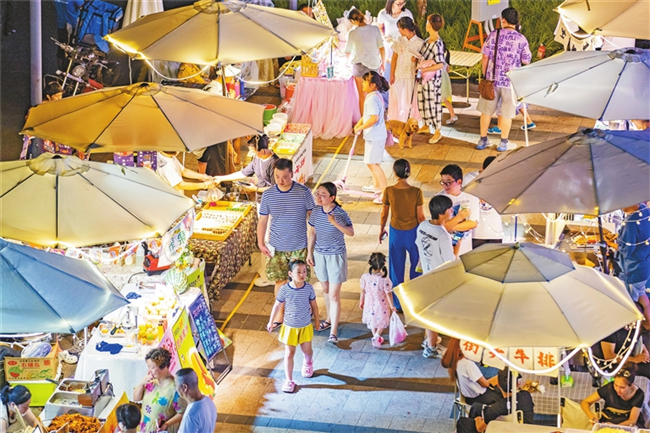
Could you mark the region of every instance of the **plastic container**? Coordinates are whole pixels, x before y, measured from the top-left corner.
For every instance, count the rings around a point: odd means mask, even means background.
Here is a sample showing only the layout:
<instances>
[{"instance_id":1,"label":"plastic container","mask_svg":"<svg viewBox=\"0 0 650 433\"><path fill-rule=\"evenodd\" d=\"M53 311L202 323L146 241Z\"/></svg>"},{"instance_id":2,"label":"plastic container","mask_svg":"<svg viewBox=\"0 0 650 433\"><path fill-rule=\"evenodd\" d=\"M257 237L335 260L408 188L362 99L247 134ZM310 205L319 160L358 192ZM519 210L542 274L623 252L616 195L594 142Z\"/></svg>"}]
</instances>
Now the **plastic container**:
<instances>
[{"instance_id":1,"label":"plastic container","mask_svg":"<svg viewBox=\"0 0 650 433\"><path fill-rule=\"evenodd\" d=\"M264 125L267 125L271 120L273 116L277 111L277 107L274 105L270 104L266 104L265 106L265 110L263 114L263 119Z\"/></svg>"},{"instance_id":2,"label":"plastic container","mask_svg":"<svg viewBox=\"0 0 650 433\"><path fill-rule=\"evenodd\" d=\"M286 85L285 95L284 99L287 100L291 99L293 96L295 92L296 85L295 83L291 83Z\"/></svg>"},{"instance_id":3,"label":"plastic container","mask_svg":"<svg viewBox=\"0 0 650 433\"><path fill-rule=\"evenodd\" d=\"M592 432L613 433L637 433L638 431L637 426L624 426L606 423L597 423L592 427Z\"/></svg>"},{"instance_id":4,"label":"plastic container","mask_svg":"<svg viewBox=\"0 0 650 433\"><path fill-rule=\"evenodd\" d=\"M33 381L9 381L10 385L13 386L21 385L28 388L31 394L31 400L30 405L31 407L40 406L44 406L48 401L57 388L57 384L55 383L43 380L35 380Z\"/></svg>"}]
</instances>

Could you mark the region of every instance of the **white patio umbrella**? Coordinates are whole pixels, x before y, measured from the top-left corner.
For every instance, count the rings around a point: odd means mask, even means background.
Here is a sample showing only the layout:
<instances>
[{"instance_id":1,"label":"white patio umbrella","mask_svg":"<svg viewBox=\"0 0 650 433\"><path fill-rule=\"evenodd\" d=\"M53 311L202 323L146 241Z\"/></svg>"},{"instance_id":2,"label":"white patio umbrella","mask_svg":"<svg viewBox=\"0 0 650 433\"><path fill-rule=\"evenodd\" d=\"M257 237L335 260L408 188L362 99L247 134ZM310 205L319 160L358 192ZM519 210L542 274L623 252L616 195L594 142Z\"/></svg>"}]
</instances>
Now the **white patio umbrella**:
<instances>
[{"instance_id":1,"label":"white patio umbrella","mask_svg":"<svg viewBox=\"0 0 650 433\"><path fill-rule=\"evenodd\" d=\"M154 237L164 234L174 222L195 205L192 200L178 193L152 171L146 168L132 168L95 162L82 161L75 157L48 154L44 154L33 160L0 162L0 236L43 246L84 246Z\"/></svg>"},{"instance_id":2,"label":"white patio umbrella","mask_svg":"<svg viewBox=\"0 0 650 433\"><path fill-rule=\"evenodd\" d=\"M510 71L508 75L519 98L528 103L594 119L607 120L650 119L650 51L637 48L624 48L616 51L569 51L551 57Z\"/></svg>"},{"instance_id":3,"label":"white patio umbrella","mask_svg":"<svg viewBox=\"0 0 650 433\"><path fill-rule=\"evenodd\" d=\"M592 33L596 35L625 37L639 39L650 39L650 3L646 0L567 0L558 7L556 11L572 20L588 33Z\"/></svg>"},{"instance_id":4,"label":"white patio umbrella","mask_svg":"<svg viewBox=\"0 0 650 433\"><path fill-rule=\"evenodd\" d=\"M226 1L202 0L190 5L147 16L116 32L106 36L107 40L138 58L184 62L205 65L218 63L222 65L295 55L306 52L336 33L332 28L321 24L298 11L253 5L237 1Z\"/></svg>"},{"instance_id":5,"label":"white patio umbrella","mask_svg":"<svg viewBox=\"0 0 650 433\"><path fill-rule=\"evenodd\" d=\"M479 198L494 207L499 214L531 213L550 212L593 215L602 215L650 199L650 131L608 131L587 129L580 132L525 148L520 148L501 156L462 190Z\"/></svg>"},{"instance_id":6,"label":"white patio umbrella","mask_svg":"<svg viewBox=\"0 0 650 433\"><path fill-rule=\"evenodd\" d=\"M196 89L160 85L155 83L137 83L129 86L108 88L45 103L31 109L22 133L61 143L82 151L115 152L146 150L187 151L199 149L234 138L263 133L263 106L223 97Z\"/></svg>"}]
</instances>

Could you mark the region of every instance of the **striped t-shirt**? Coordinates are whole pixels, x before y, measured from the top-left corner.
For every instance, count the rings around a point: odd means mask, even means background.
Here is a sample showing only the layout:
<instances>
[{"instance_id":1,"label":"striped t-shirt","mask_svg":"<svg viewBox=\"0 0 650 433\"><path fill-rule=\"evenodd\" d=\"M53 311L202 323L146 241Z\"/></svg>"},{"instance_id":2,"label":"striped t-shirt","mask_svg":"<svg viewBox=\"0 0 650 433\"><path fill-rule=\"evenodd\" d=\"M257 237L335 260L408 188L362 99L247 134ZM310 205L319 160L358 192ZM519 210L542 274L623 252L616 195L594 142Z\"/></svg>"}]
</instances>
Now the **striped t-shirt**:
<instances>
[{"instance_id":1,"label":"striped t-shirt","mask_svg":"<svg viewBox=\"0 0 650 433\"><path fill-rule=\"evenodd\" d=\"M315 228L316 236L315 251L324 255L331 255L346 253L346 246L344 238L344 233L329 222L328 215L321 206L316 206L313 211L309 220L309 224ZM347 213L339 206L335 206L330 213L334 216L337 223L348 228L353 225Z\"/></svg>"},{"instance_id":2,"label":"striped t-shirt","mask_svg":"<svg viewBox=\"0 0 650 433\"><path fill-rule=\"evenodd\" d=\"M313 209L315 205L312 193L306 186L294 181L290 190L282 192L276 185L268 189L263 193L259 211L259 215L271 215L269 243L278 251L289 252L303 249L307 247L307 213Z\"/></svg>"},{"instance_id":3,"label":"striped t-shirt","mask_svg":"<svg viewBox=\"0 0 650 433\"><path fill-rule=\"evenodd\" d=\"M294 328L302 328L311 324L311 320L310 302L316 299L315 292L313 286L306 282L303 287L298 289L292 286L291 281L281 287L278 292L276 299L279 302L284 303L285 308L283 321L285 325Z\"/></svg>"}]
</instances>

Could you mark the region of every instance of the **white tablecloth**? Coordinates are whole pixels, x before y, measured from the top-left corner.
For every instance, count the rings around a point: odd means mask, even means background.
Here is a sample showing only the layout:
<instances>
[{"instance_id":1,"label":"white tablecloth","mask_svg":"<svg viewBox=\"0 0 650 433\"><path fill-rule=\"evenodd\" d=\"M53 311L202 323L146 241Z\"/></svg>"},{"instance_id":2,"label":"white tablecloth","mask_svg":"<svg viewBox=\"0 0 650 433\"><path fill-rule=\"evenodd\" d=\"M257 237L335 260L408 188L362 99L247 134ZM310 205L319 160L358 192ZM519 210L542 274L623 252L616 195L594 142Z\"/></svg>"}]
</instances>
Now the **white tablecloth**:
<instances>
[{"instance_id":1,"label":"white tablecloth","mask_svg":"<svg viewBox=\"0 0 650 433\"><path fill-rule=\"evenodd\" d=\"M145 358L147 352L156 346L141 346L137 353L122 351L115 355L105 352L96 351L96 345L102 341L113 343L124 344L124 338L114 338L102 339L97 332L90 340L80 356L75 375L75 379L84 380L92 380L97 369L108 369L110 382L112 383L115 395L119 397L124 391L132 401L134 388L143 378L147 373ZM197 289L193 288L180 296L181 304L187 306L202 293ZM123 294L137 290L134 284L128 284L122 290ZM154 294L152 290L147 292Z\"/></svg>"}]
</instances>

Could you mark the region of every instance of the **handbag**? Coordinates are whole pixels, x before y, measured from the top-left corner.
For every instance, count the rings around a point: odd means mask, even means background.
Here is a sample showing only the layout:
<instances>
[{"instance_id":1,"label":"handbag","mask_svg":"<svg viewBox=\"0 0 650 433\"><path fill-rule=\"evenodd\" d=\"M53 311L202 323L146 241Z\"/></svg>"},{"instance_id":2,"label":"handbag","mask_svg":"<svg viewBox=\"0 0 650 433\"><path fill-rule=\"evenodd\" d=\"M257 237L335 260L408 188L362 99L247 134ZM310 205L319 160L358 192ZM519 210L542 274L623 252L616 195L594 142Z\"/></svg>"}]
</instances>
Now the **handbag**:
<instances>
[{"instance_id":1,"label":"handbag","mask_svg":"<svg viewBox=\"0 0 650 433\"><path fill-rule=\"evenodd\" d=\"M500 28L497 32L495 46L494 50L493 73L493 80L481 80L479 84L478 88L481 98L491 101L495 99L494 79L496 74L497 50L499 38Z\"/></svg>"}]
</instances>

